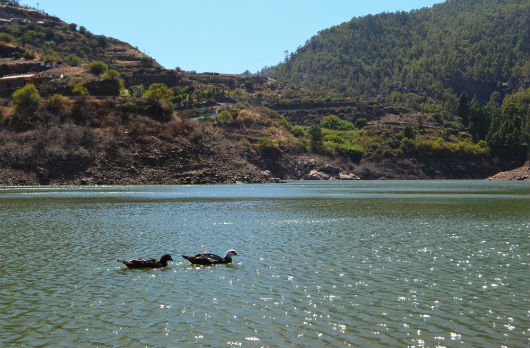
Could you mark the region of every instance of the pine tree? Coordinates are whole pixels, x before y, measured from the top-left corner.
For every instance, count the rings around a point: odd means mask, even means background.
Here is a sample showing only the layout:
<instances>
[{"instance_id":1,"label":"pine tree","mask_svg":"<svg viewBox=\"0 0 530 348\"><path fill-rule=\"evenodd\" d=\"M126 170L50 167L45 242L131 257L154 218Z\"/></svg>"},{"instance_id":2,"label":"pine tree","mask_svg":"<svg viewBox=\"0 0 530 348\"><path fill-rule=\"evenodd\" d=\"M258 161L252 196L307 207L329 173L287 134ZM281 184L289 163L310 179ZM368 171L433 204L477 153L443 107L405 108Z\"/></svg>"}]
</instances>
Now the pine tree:
<instances>
[{"instance_id":1,"label":"pine tree","mask_svg":"<svg viewBox=\"0 0 530 348\"><path fill-rule=\"evenodd\" d=\"M470 107L469 102L468 95L466 91L463 91L460 96L459 103L457 110L457 115L461 117L463 125L466 127L469 125L469 119Z\"/></svg>"}]
</instances>

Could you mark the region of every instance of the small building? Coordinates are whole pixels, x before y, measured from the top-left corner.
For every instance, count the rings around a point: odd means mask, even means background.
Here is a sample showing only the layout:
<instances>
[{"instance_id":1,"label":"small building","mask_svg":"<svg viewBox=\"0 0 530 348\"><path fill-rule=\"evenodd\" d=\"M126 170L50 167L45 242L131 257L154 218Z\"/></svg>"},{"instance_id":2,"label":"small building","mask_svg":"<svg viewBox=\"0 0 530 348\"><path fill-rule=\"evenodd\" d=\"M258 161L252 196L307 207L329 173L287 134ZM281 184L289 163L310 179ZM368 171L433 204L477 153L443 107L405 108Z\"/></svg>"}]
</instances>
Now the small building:
<instances>
[{"instance_id":1,"label":"small building","mask_svg":"<svg viewBox=\"0 0 530 348\"><path fill-rule=\"evenodd\" d=\"M29 83L37 84L40 79L37 74L23 74L21 75L17 75L5 76L0 78L0 93L4 93L9 91L13 91L24 86Z\"/></svg>"}]
</instances>

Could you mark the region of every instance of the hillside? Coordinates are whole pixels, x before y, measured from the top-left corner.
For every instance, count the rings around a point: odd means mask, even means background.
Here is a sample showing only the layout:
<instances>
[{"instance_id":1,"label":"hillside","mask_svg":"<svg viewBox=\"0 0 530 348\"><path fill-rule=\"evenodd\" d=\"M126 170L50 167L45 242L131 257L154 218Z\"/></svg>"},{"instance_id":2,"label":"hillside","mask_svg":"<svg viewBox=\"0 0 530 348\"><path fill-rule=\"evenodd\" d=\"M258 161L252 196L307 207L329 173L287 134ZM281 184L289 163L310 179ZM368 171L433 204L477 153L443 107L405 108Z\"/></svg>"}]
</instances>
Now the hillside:
<instances>
[{"instance_id":1,"label":"hillside","mask_svg":"<svg viewBox=\"0 0 530 348\"><path fill-rule=\"evenodd\" d=\"M42 12L19 6L4 6L0 0L0 46L3 56L0 61L0 184L156 184L269 182L288 179L438 179L483 178L521 165L528 150L528 130L530 115L530 89L493 96L485 106L464 96L459 99L457 111L443 109L433 112L417 109L414 105L381 103L376 99L358 98L326 90L312 90L262 76L188 72L164 69L130 45L104 36L94 36L81 26L65 23Z\"/></svg>"},{"instance_id":2,"label":"hillside","mask_svg":"<svg viewBox=\"0 0 530 348\"><path fill-rule=\"evenodd\" d=\"M12 6L9 1L1 1L0 6L0 55L4 57L12 57L27 61L64 62L75 67L91 61L99 60L103 61L119 71L123 71L136 68L143 63L154 66L158 65L155 61L127 43L101 35L94 35L83 26L72 23L66 23L58 18L37 10L21 6Z\"/></svg>"},{"instance_id":3,"label":"hillside","mask_svg":"<svg viewBox=\"0 0 530 348\"><path fill-rule=\"evenodd\" d=\"M285 62L264 71L269 77L321 93L378 99L387 103L404 104L421 111L434 112L445 110L456 112L461 91L466 91L470 99L476 96L481 104L485 104L495 90L502 95L530 86L530 3L526 0L449 0L444 3L410 12L386 13L361 17L321 31L288 57Z\"/></svg>"}]
</instances>

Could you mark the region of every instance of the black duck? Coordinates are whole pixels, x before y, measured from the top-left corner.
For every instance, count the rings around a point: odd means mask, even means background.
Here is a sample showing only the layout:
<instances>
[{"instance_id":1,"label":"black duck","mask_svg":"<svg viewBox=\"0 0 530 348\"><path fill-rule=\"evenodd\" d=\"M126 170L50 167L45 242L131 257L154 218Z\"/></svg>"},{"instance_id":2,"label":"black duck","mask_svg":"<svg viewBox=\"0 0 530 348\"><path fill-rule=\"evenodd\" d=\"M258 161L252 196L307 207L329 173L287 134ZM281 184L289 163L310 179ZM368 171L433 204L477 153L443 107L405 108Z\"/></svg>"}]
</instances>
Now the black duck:
<instances>
[{"instance_id":1,"label":"black duck","mask_svg":"<svg viewBox=\"0 0 530 348\"><path fill-rule=\"evenodd\" d=\"M166 267L168 261L173 261L172 257L168 254L166 254L161 257L160 262L152 258L140 258L132 259L127 261L123 260L116 260L119 262L125 264L129 268L151 268Z\"/></svg>"},{"instance_id":2,"label":"black duck","mask_svg":"<svg viewBox=\"0 0 530 348\"><path fill-rule=\"evenodd\" d=\"M223 258L219 256L214 254L205 253L192 256L187 256L183 255L181 256L189 261L193 264L206 265L223 264L232 263L232 256L240 256L235 250L228 250Z\"/></svg>"}]
</instances>

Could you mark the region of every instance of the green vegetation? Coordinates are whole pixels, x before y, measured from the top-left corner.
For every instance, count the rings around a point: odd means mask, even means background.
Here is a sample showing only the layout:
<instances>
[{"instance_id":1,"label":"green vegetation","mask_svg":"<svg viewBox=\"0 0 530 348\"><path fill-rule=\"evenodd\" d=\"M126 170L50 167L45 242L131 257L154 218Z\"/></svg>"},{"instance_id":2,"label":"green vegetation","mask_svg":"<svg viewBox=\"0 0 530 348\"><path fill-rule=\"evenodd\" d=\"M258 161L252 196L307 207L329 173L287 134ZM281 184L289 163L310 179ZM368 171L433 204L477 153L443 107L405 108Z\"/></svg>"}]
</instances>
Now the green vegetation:
<instances>
[{"instance_id":1,"label":"green vegetation","mask_svg":"<svg viewBox=\"0 0 530 348\"><path fill-rule=\"evenodd\" d=\"M414 139L416 136L415 132L414 131L412 126L408 125L404 128L403 134L404 138Z\"/></svg>"},{"instance_id":2,"label":"green vegetation","mask_svg":"<svg viewBox=\"0 0 530 348\"><path fill-rule=\"evenodd\" d=\"M47 49L44 56L43 55L43 60L45 63L60 62L62 61L58 54L54 50L48 49Z\"/></svg>"},{"instance_id":3,"label":"green vegetation","mask_svg":"<svg viewBox=\"0 0 530 348\"><path fill-rule=\"evenodd\" d=\"M366 118L362 117L356 119L354 123L355 127L359 129L361 129L366 126L368 122Z\"/></svg>"},{"instance_id":4,"label":"green vegetation","mask_svg":"<svg viewBox=\"0 0 530 348\"><path fill-rule=\"evenodd\" d=\"M458 106L458 97L463 89L471 96L477 95L480 102L485 102L499 83L525 81L530 77L530 16L530 3L525 0L449 0L444 3L408 13L387 13L357 18L322 31L288 57L284 63L263 71L272 78L322 93L367 98L381 95L389 102L404 105L425 112L438 112L445 109L455 113Z\"/></svg>"},{"instance_id":5,"label":"green vegetation","mask_svg":"<svg viewBox=\"0 0 530 348\"><path fill-rule=\"evenodd\" d=\"M65 109L68 104L68 99L62 95L56 93L46 99L45 106L47 109L56 112L60 110Z\"/></svg>"},{"instance_id":6,"label":"green vegetation","mask_svg":"<svg viewBox=\"0 0 530 348\"><path fill-rule=\"evenodd\" d=\"M224 123L232 121L233 119L232 113L228 110L225 109L218 113L217 117L217 121L221 123Z\"/></svg>"},{"instance_id":7,"label":"green vegetation","mask_svg":"<svg viewBox=\"0 0 530 348\"><path fill-rule=\"evenodd\" d=\"M291 86L273 104L280 106L316 106L345 98L358 98L366 100L381 96L388 102L431 115L444 126L441 132L431 130L424 135L423 117L418 117L417 123L405 125L402 141L387 131L377 134L372 131L363 133L364 143L345 141L343 132L366 127L368 119L356 116L354 124L331 114L320 121L324 137L323 148L327 153L349 157L340 147L355 147L366 155L398 155L402 152L414 156L456 156L461 157L498 155L504 160L522 161L528 155L530 139L528 108L529 90L521 91L530 79L530 8L530 2L521 0L449 0L441 4L408 13L387 13L359 18L322 31L276 67L264 69L263 73ZM323 94L316 97L296 94L296 88ZM311 141L311 149L319 149L317 133L313 128L314 145ZM303 128L296 128L296 137L304 137ZM503 99L501 94L508 92Z\"/></svg>"},{"instance_id":8,"label":"green vegetation","mask_svg":"<svg viewBox=\"0 0 530 348\"><path fill-rule=\"evenodd\" d=\"M15 91L12 96L14 101L17 108L26 108L35 107L38 103L40 99L39 93L34 84L28 84L23 87Z\"/></svg>"},{"instance_id":9,"label":"green vegetation","mask_svg":"<svg viewBox=\"0 0 530 348\"><path fill-rule=\"evenodd\" d=\"M493 113L491 116L491 126L486 137L486 141L494 153L498 154L505 157L514 157L519 159L523 159L529 156L530 132L530 89L514 93L505 97L502 105L502 109L500 113ZM496 106L488 105L495 110ZM488 107L486 105L486 113Z\"/></svg>"},{"instance_id":10,"label":"green vegetation","mask_svg":"<svg viewBox=\"0 0 530 348\"><path fill-rule=\"evenodd\" d=\"M26 49L22 56L24 59L31 60L35 58L35 53L33 49Z\"/></svg>"},{"instance_id":11,"label":"green vegetation","mask_svg":"<svg viewBox=\"0 0 530 348\"><path fill-rule=\"evenodd\" d=\"M101 61L94 61L96 62L92 62L88 67L88 71L96 75L100 75L103 74L108 71L108 65L105 63Z\"/></svg>"},{"instance_id":12,"label":"green vegetation","mask_svg":"<svg viewBox=\"0 0 530 348\"><path fill-rule=\"evenodd\" d=\"M86 97L90 95L89 91L88 90L84 85L82 81L75 85L72 91L77 95L81 96L82 97Z\"/></svg>"},{"instance_id":13,"label":"green vegetation","mask_svg":"<svg viewBox=\"0 0 530 348\"><path fill-rule=\"evenodd\" d=\"M152 83L144 94L144 96L150 99L158 101L163 101L169 103L170 103L170 99L173 95L173 91L167 87L168 86L163 83Z\"/></svg>"},{"instance_id":14,"label":"green vegetation","mask_svg":"<svg viewBox=\"0 0 530 348\"><path fill-rule=\"evenodd\" d=\"M9 43L15 41L15 38L11 35L7 33L2 32L1 34L0 32L0 42Z\"/></svg>"},{"instance_id":15,"label":"green vegetation","mask_svg":"<svg viewBox=\"0 0 530 348\"><path fill-rule=\"evenodd\" d=\"M118 85L120 90L124 89L125 87L123 79L120 78L120 74L117 70L111 69L101 75L103 79L108 80L115 81Z\"/></svg>"},{"instance_id":16,"label":"green vegetation","mask_svg":"<svg viewBox=\"0 0 530 348\"><path fill-rule=\"evenodd\" d=\"M445 141L441 138L433 139L417 139L403 138L401 145L401 149L406 153L421 157L426 157L443 159L455 155L462 159L470 159L489 155L489 151L483 142L479 144L475 144L463 141L457 142L449 142Z\"/></svg>"},{"instance_id":17,"label":"green vegetation","mask_svg":"<svg viewBox=\"0 0 530 348\"><path fill-rule=\"evenodd\" d=\"M279 151L279 149L277 145L270 139L270 137L265 136L259 138L257 143L255 146L256 150L267 153L274 153Z\"/></svg>"},{"instance_id":18,"label":"green vegetation","mask_svg":"<svg viewBox=\"0 0 530 348\"><path fill-rule=\"evenodd\" d=\"M299 125L295 125L291 130L294 136L299 138L305 136L305 132L303 127Z\"/></svg>"},{"instance_id":19,"label":"green vegetation","mask_svg":"<svg viewBox=\"0 0 530 348\"><path fill-rule=\"evenodd\" d=\"M323 139L322 130L320 126L316 125L312 125L309 129L308 133L310 146L311 151L318 152L322 150L323 144Z\"/></svg>"},{"instance_id":20,"label":"green vegetation","mask_svg":"<svg viewBox=\"0 0 530 348\"><path fill-rule=\"evenodd\" d=\"M107 49L110 46L109 39L101 35L95 35L90 32L84 27L80 26L78 32L76 24L67 24L63 22L52 19L47 19L42 21L21 23L18 25L12 25L6 24L0 25L0 41L10 43L36 51L45 56L45 49L52 49L56 52L58 56L64 58L70 55L74 55L84 60L92 61L99 60L104 61L110 58Z\"/></svg>"},{"instance_id":21,"label":"green vegetation","mask_svg":"<svg viewBox=\"0 0 530 348\"><path fill-rule=\"evenodd\" d=\"M74 54L70 54L64 59L65 63L71 66L78 66L82 63L82 59Z\"/></svg>"},{"instance_id":22,"label":"green vegetation","mask_svg":"<svg viewBox=\"0 0 530 348\"><path fill-rule=\"evenodd\" d=\"M350 130L354 129L354 125L350 122L345 120L343 120L338 117L334 115L331 115L324 117L320 123L320 127L333 130L341 130L343 131Z\"/></svg>"},{"instance_id":23,"label":"green vegetation","mask_svg":"<svg viewBox=\"0 0 530 348\"><path fill-rule=\"evenodd\" d=\"M284 129L288 131L291 131L292 127L292 125L284 118L282 118L279 123L279 126Z\"/></svg>"}]
</instances>

